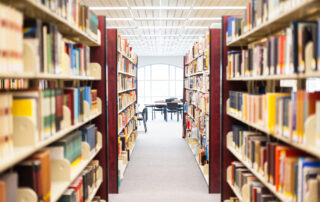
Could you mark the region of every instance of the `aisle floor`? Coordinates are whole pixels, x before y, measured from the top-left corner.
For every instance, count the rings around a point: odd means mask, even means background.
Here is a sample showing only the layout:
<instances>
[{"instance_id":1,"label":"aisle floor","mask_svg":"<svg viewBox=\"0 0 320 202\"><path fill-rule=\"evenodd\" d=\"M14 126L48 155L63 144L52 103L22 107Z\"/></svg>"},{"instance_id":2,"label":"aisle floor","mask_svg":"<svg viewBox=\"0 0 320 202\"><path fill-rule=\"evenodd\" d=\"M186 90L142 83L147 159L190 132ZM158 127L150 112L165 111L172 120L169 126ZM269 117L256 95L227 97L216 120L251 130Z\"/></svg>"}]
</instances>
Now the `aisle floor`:
<instances>
[{"instance_id":1,"label":"aisle floor","mask_svg":"<svg viewBox=\"0 0 320 202\"><path fill-rule=\"evenodd\" d=\"M191 151L184 139L181 138L182 132L182 123L175 120L165 122L161 120L149 120L147 124L148 130L146 134L142 132L143 128L142 123L139 127L139 136L130 161L124 175L124 179L121 182L119 194L112 194L109 198L110 202L220 202L220 195L216 194L208 194L208 187L196 162Z\"/></svg>"}]
</instances>

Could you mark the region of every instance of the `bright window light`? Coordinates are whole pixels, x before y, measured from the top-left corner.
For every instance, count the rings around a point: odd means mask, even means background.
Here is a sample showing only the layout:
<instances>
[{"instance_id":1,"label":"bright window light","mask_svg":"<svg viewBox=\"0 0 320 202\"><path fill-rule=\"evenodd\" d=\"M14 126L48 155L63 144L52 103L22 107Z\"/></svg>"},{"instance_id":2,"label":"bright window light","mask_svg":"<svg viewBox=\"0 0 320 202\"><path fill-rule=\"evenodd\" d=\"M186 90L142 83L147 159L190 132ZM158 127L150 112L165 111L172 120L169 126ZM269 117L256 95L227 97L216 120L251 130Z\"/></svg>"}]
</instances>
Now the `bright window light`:
<instances>
[{"instance_id":1,"label":"bright window light","mask_svg":"<svg viewBox=\"0 0 320 202\"><path fill-rule=\"evenodd\" d=\"M190 6L185 7L181 7L177 6L178 7L173 6L169 7L151 6L142 6L137 7L90 7L91 10L130 10L128 9L137 10L191 10L189 9L196 10L237 10L246 9L246 7L244 6L216 6L198 7L188 7Z\"/></svg>"}]
</instances>

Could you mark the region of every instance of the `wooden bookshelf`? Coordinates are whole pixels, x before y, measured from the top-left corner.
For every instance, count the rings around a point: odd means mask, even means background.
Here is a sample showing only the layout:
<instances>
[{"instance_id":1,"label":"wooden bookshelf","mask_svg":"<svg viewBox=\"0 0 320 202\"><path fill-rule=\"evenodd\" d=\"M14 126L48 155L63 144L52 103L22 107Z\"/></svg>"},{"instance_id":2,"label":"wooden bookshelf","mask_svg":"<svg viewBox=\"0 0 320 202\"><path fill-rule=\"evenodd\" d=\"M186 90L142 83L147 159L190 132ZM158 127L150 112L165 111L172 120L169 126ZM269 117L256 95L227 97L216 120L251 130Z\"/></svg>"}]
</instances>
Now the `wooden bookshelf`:
<instances>
[{"instance_id":1,"label":"wooden bookshelf","mask_svg":"<svg viewBox=\"0 0 320 202\"><path fill-rule=\"evenodd\" d=\"M121 134L129 125L130 121L135 120L136 116L136 111L130 116L124 126L120 127L118 124L118 119L121 112L123 112L131 106L134 106L135 110L136 110L135 105L137 102L137 86L123 90L118 90L118 78L119 74L130 78L137 79L137 64L134 59L125 54L121 49L118 43L118 31L115 29L107 29L107 36L108 38L107 45L108 77L108 93L109 103L108 109L109 117L108 121L109 139L108 145L109 157L109 180L109 193L119 193L119 180L121 184L122 177L126 169L129 162L123 163L123 158L122 154L118 155L118 140ZM120 95L126 93L131 93L135 91L136 99L119 109L119 105L118 100ZM121 71L118 62L120 56L122 60L129 61L130 65L135 66L135 72L129 72L132 70ZM128 140L131 135L135 135L137 132L135 128L127 132ZM131 145L135 141L130 141L130 147L126 149L129 150L129 156L131 156L133 149L135 145Z\"/></svg>"},{"instance_id":2,"label":"wooden bookshelf","mask_svg":"<svg viewBox=\"0 0 320 202\"><path fill-rule=\"evenodd\" d=\"M4 1L22 11L28 17L33 18L37 18L43 20L43 21L52 23L58 26L59 31L66 37L78 43L83 43L90 46L100 46L100 34L96 35L92 33L88 33L83 31L77 26L71 23L48 8L40 3L33 0L4 0Z\"/></svg>"},{"instance_id":3,"label":"wooden bookshelf","mask_svg":"<svg viewBox=\"0 0 320 202\"><path fill-rule=\"evenodd\" d=\"M101 115L105 115L105 104L97 94L97 110L90 110L88 102L83 101L83 119L71 126L71 113L74 112L61 102L57 103L57 106L51 105L53 107L62 107L61 124L58 131L49 135L45 140L38 140L37 136L41 134L42 132L31 118L23 116L18 117L14 117L14 135L13 133L14 144L13 151L5 157L1 158L0 171L1 175L13 167L44 148L66 136L72 132L89 123L95 122ZM51 202L58 201L61 196L77 177L79 177L85 168L99 153L103 148L102 139L106 134L98 132L97 137L97 146L90 151L90 146L85 142L81 142L81 157L79 162L73 165L66 159L51 159L50 164L50 172L45 175L51 175ZM100 34L96 35L85 32L58 15L41 4L31 0L3 0L6 4L18 9L26 17L41 19L42 21L57 25L59 32L70 41L96 47L100 45ZM87 76L62 75L25 72L23 73L0 73L0 79L17 79L40 80L44 80L47 86L42 86L38 89L52 89L56 88L63 89L65 85L70 87L75 86L69 81L75 81L77 87L82 85L90 81L91 83L100 82L102 78L103 66L95 63L91 63L87 70L92 70L91 74ZM38 197L32 189L27 189L18 187L18 199L21 195L24 200L34 202L38 201ZM22 130L25 139L20 140L21 136L15 136L17 130L20 135ZM49 110L51 115L55 116L56 111ZM42 97L37 98L39 104ZM46 82L56 80L61 82ZM37 121L44 117L37 117ZM97 90L103 92L103 88ZM104 180L100 179L102 185ZM104 194L103 198L107 198ZM36 106L41 108L41 105ZM24 42L22 38L21 42Z\"/></svg>"},{"instance_id":4,"label":"wooden bookshelf","mask_svg":"<svg viewBox=\"0 0 320 202\"><path fill-rule=\"evenodd\" d=\"M261 76L243 77L229 78L226 80L231 81L257 81L278 80L295 80L313 78L319 78L320 76L320 72L309 72L311 73L301 74L283 75L269 75Z\"/></svg>"},{"instance_id":5,"label":"wooden bookshelf","mask_svg":"<svg viewBox=\"0 0 320 202\"><path fill-rule=\"evenodd\" d=\"M68 134L74 130L79 128L87 123L88 123L96 118L100 115L101 115L101 111L83 122L81 122L67 128L61 130L56 133L49 138L45 140L40 142L34 146L27 146L15 147L12 155L10 155L3 159L1 159L0 170L0 172L2 172L13 166L18 163L25 159L37 151L60 139Z\"/></svg>"},{"instance_id":6,"label":"wooden bookshelf","mask_svg":"<svg viewBox=\"0 0 320 202\"><path fill-rule=\"evenodd\" d=\"M207 70L198 71L193 73L187 73L184 70L184 78L186 79L191 78L197 76L201 77L202 76L209 75L209 85L208 90L206 90L195 88L191 88L184 83L184 102L186 102L186 96L188 92L192 91L196 93L200 93L205 94L209 96L209 107L208 112L203 113L204 116L208 117L208 123L210 127L208 127L209 151L209 163L205 166L200 165L197 155L195 155L195 159L204 178L208 185L208 193L220 193L220 177L216 177L220 175L220 125L215 123L220 123L220 117L219 113L220 103L219 99L214 99L220 96L220 88L218 84L220 76L220 29L210 29L208 35L209 39L208 50L207 48L202 52L197 55L192 59L188 59L187 55L184 58L184 67L186 68L199 58L204 57L209 57L209 65ZM189 141L190 137L188 135L191 131L187 127L186 117L190 117L193 121L197 121L191 114L186 111L184 113L183 120L184 128L183 133L183 137L187 139L187 143L192 151L192 147ZM204 110L199 108L196 104L189 103L197 109ZM208 168L208 172L204 171ZM209 51L208 55L205 54ZM199 141L196 142L199 144Z\"/></svg>"},{"instance_id":7,"label":"wooden bookshelf","mask_svg":"<svg viewBox=\"0 0 320 202\"><path fill-rule=\"evenodd\" d=\"M262 38L288 26L289 26L290 22L294 20L302 20L319 13L320 9L320 2L316 0L304 0L299 4L295 6L291 6L286 4L289 8L283 7L284 9L272 18L266 22L259 25L248 32L238 37L238 38L227 44L227 46L232 47L239 47L248 45L249 43Z\"/></svg>"}]
</instances>

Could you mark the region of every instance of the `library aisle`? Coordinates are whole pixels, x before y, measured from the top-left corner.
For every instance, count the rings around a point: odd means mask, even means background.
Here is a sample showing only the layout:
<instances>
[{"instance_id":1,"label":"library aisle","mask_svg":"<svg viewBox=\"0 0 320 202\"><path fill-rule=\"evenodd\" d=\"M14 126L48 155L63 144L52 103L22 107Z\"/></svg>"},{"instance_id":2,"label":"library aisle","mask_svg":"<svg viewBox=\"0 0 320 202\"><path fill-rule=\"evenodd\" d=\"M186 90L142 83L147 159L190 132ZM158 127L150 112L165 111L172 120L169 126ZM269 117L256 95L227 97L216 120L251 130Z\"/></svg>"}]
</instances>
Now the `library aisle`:
<instances>
[{"instance_id":1,"label":"library aisle","mask_svg":"<svg viewBox=\"0 0 320 202\"><path fill-rule=\"evenodd\" d=\"M208 187L191 151L188 146L185 140L181 138L182 131L181 122L176 122L176 120L165 122L161 120L156 120L152 121L148 121L148 133L142 132L143 124L139 125L139 135L132 156L131 160L125 172L119 191L120 194L112 194L109 198L110 202L123 202L127 201L134 202L195 202L193 201L211 202L220 201L220 195L214 194L208 194Z\"/></svg>"}]
</instances>

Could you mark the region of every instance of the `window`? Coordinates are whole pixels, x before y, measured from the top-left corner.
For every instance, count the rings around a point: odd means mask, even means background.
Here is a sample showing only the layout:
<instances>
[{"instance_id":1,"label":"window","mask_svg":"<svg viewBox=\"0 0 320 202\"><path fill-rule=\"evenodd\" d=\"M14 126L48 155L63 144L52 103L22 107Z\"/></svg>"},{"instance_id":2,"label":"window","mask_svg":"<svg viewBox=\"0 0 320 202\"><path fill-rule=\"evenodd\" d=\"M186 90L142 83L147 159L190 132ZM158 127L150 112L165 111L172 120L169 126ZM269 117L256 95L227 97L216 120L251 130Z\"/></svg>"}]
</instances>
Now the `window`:
<instances>
[{"instance_id":1,"label":"window","mask_svg":"<svg viewBox=\"0 0 320 202\"><path fill-rule=\"evenodd\" d=\"M159 64L155 64L153 65L149 65L142 67L138 67L138 102L142 105L148 103L152 103L158 100L164 100L170 97L174 97L180 99L183 97L183 68L171 65Z\"/></svg>"}]
</instances>

